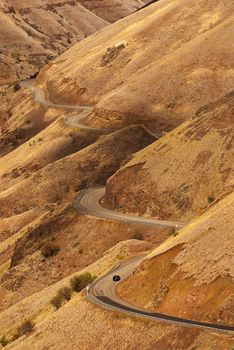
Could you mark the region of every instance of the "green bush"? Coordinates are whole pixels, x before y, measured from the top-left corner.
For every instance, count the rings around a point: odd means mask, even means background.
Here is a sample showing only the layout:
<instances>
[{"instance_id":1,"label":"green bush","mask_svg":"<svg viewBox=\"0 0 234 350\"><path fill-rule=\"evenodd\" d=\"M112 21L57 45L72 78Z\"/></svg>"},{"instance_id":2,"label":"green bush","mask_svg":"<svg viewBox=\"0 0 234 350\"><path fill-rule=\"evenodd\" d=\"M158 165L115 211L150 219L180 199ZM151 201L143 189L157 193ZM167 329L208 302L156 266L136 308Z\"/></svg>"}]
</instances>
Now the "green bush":
<instances>
[{"instance_id":1,"label":"green bush","mask_svg":"<svg viewBox=\"0 0 234 350\"><path fill-rule=\"evenodd\" d=\"M92 274L88 272L86 272L81 275L73 277L70 282L71 286L71 287L75 292L79 292L95 280L96 276L92 276Z\"/></svg>"},{"instance_id":2,"label":"green bush","mask_svg":"<svg viewBox=\"0 0 234 350\"><path fill-rule=\"evenodd\" d=\"M32 332L34 328L34 324L33 322L29 320L25 320L19 327L18 325L17 332L17 333L15 337L16 339L21 337L22 336Z\"/></svg>"},{"instance_id":3,"label":"green bush","mask_svg":"<svg viewBox=\"0 0 234 350\"><path fill-rule=\"evenodd\" d=\"M60 248L55 244L48 242L47 242L42 246L41 250L41 254L46 258L51 257L55 255L59 252Z\"/></svg>"}]
</instances>

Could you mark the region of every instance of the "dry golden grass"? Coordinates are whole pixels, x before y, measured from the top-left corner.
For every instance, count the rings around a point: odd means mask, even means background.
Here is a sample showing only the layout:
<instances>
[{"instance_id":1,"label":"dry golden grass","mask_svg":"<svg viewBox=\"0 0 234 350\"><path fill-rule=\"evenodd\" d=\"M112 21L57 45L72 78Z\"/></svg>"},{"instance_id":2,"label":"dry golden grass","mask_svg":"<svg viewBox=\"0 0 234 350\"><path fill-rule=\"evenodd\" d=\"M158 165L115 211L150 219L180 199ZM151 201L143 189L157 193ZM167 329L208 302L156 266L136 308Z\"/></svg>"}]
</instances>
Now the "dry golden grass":
<instances>
[{"instance_id":1,"label":"dry golden grass","mask_svg":"<svg viewBox=\"0 0 234 350\"><path fill-rule=\"evenodd\" d=\"M121 127L127 124L139 122L155 130L170 130L192 115L202 106L230 92L234 87L233 64L233 23L232 16L234 5L232 0L221 1L215 0L202 0L190 2L186 0L165 0L157 3L108 27L75 46L41 71L38 81L47 88L51 100L96 105L91 123L98 125ZM108 65L102 65L102 60L107 51L119 45L125 45L115 59L110 61ZM77 65L77 57L80 57Z\"/></svg>"},{"instance_id":2,"label":"dry golden grass","mask_svg":"<svg viewBox=\"0 0 234 350\"><path fill-rule=\"evenodd\" d=\"M233 190L233 94L197 113L201 107L228 94L234 88L233 61L233 0L203 0L164 0L101 30L78 44L41 70L36 82L45 90L47 98L58 103L95 105L94 113L85 121L92 126L121 129L117 132L99 139L98 134L68 127L62 119L66 112L58 109L46 108L34 103L30 92L22 88L1 108L0 211L1 238L0 249L0 335L11 340L25 320L35 323L35 331L9 344L8 349L24 350L65 349L120 349L231 350L232 339L228 336L142 320L101 309L86 301L83 295L71 295L59 305L59 311L50 302L62 288L68 287L73 276L86 271L98 276L107 271L121 259L155 247L130 279L131 283L123 284L119 292L124 298L148 308L185 317L225 323L233 323L233 270L231 264L234 195L226 195ZM28 53L42 50L38 44L44 34L50 33L55 47L47 42L46 55L55 55L74 43L74 37L80 38L105 26L106 22L74 2L58 4L58 0L50 0L49 8L45 9L45 1L36 0L29 10L30 1L11 0L17 12L13 15L1 12L8 1L2 0L0 7L0 41L2 35L17 42L16 51L0 53L0 60L13 67L7 78L12 82L15 78L14 62L22 59L20 77L38 69L32 62L28 66L25 45L32 45ZM109 196L115 198L115 206L119 209L162 218L187 219L204 213L178 234L173 233L171 238L164 243L168 230L147 229L120 223L79 216L71 205L80 189L103 184L113 174L108 183L106 202L110 206ZM83 0L84 4L102 17L112 21L133 10L141 2L136 0L112 2L114 12L109 10L110 1L106 0L96 2ZM128 126L141 123L153 131L169 131L178 128L150 146L154 139L142 126ZM30 38L21 24L30 18L31 23L24 25L36 35ZM43 254L43 247L49 247L50 254ZM68 31L74 36L57 36ZM39 63L50 59L42 56ZM37 26L41 26L43 34L39 33Z\"/></svg>"},{"instance_id":3,"label":"dry golden grass","mask_svg":"<svg viewBox=\"0 0 234 350\"><path fill-rule=\"evenodd\" d=\"M95 348L99 350L112 349L154 349L167 350L171 348L178 350L186 350L195 347L199 350L205 349L210 350L218 349L229 350L232 340L230 336L200 331L196 329L179 327L159 323L104 310L87 302L82 294L75 295L57 311L50 304L51 298L62 288L67 287L72 275L11 307L0 315L1 333L10 340L24 320L29 320L35 324L35 330L32 334L22 338L15 342L11 342L8 349L27 350L31 349L40 350L47 348L61 350L68 346L70 350ZM147 246L142 242L129 241L120 243L112 249L100 260L83 270L98 275L106 272L109 268L118 263L118 255L126 258L137 252L144 251ZM142 337L142 333L148 336Z\"/></svg>"},{"instance_id":4,"label":"dry golden grass","mask_svg":"<svg viewBox=\"0 0 234 350\"><path fill-rule=\"evenodd\" d=\"M77 2L66 0L62 2L58 0L52 1L46 1L36 0L32 1L10 0L2 0L0 6L0 42L1 46L0 61L0 83L12 83L20 78L24 78L36 72L52 58L63 52L73 44L107 25L107 22L90 11Z\"/></svg>"},{"instance_id":5,"label":"dry golden grass","mask_svg":"<svg viewBox=\"0 0 234 350\"><path fill-rule=\"evenodd\" d=\"M126 298L132 302L164 313L201 320L226 324L234 324L233 313L234 302L233 295L233 280L234 274L232 260L234 253L233 243L234 223L233 213L234 207L234 192L211 208L178 233L177 237L171 237L150 253L132 277L122 285L119 291L122 297Z\"/></svg>"},{"instance_id":6,"label":"dry golden grass","mask_svg":"<svg viewBox=\"0 0 234 350\"><path fill-rule=\"evenodd\" d=\"M185 221L200 214L215 202L234 189L234 160L233 145L234 121L233 117L234 109L234 92L217 102L211 104L204 108L192 118L162 138L157 142L147 147L136 154L133 159L108 180L107 184L106 203L124 211L135 212L145 215L155 216L164 219L170 218L174 219L178 218Z\"/></svg>"},{"instance_id":7,"label":"dry golden grass","mask_svg":"<svg viewBox=\"0 0 234 350\"><path fill-rule=\"evenodd\" d=\"M139 8L143 6L145 4L140 0L79 0L79 3L89 10L94 13L98 16L104 19L109 22L114 22L122 18L127 16L138 9Z\"/></svg>"},{"instance_id":8,"label":"dry golden grass","mask_svg":"<svg viewBox=\"0 0 234 350\"><path fill-rule=\"evenodd\" d=\"M81 150L47 165L34 173L29 177L0 193L0 214L4 217L12 216L16 207L19 214L36 207L42 208L49 204L57 205L62 201L67 200L82 188L105 184L107 178L115 172L119 168L122 161L131 154L148 145L155 140L145 129L140 126L133 126L124 129L110 135L104 136L91 145Z\"/></svg>"}]
</instances>

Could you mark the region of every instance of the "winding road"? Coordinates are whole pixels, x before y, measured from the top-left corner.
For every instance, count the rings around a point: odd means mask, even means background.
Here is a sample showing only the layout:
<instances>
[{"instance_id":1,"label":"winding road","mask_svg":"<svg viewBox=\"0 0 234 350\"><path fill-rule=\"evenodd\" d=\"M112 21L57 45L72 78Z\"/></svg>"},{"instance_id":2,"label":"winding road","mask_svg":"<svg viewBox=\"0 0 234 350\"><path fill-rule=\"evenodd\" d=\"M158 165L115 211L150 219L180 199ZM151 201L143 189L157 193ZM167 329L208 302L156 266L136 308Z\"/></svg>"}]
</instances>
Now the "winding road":
<instances>
[{"instance_id":1,"label":"winding road","mask_svg":"<svg viewBox=\"0 0 234 350\"><path fill-rule=\"evenodd\" d=\"M234 327L225 325L208 323L191 320L153 312L147 310L133 305L119 298L116 292L116 287L119 282L113 282L113 275L117 274L121 276L121 281L129 277L133 272L137 265L141 263L145 256L141 255L123 262L103 276L95 280L86 290L88 300L94 303L109 309L118 311L164 322L176 324L176 325L202 328L225 332L234 332ZM141 217L125 214L105 208L101 205L101 200L105 193L105 187L87 189L80 191L75 204L76 209L83 214L99 218L129 222L160 227L173 227L177 229L184 227L187 223L172 221L159 220L151 218ZM93 128L82 123L82 120L92 113L94 107L90 106L79 106L61 105L52 103L47 100L43 89L35 84L33 80L27 80L20 83L20 86L30 89L36 102L51 108L58 108L76 111L80 113L65 116L64 119L65 124L71 127L100 131L104 133L113 131L113 130ZM163 135L153 134L156 140Z\"/></svg>"},{"instance_id":2,"label":"winding road","mask_svg":"<svg viewBox=\"0 0 234 350\"><path fill-rule=\"evenodd\" d=\"M117 130L112 129L99 128L88 126L83 123L83 120L89 116L93 112L94 108L93 106L78 105L56 104L51 102L47 100L44 90L40 87L35 84L35 79L28 79L20 82L20 87L25 87L31 91L35 102L40 104L49 108L65 109L66 110L78 112L79 113L64 116L64 124L70 127L83 129L95 131L103 133L111 133ZM166 133L156 133L152 132L147 129L147 132L151 134L156 140L162 137Z\"/></svg>"},{"instance_id":3,"label":"winding road","mask_svg":"<svg viewBox=\"0 0 234 350\"><path fill-rule=\"evenodd\" d=\"M78 210L82 214L91 216L99 218L105 218L105 219L121 221L147 225L158 227L172 227L178 229L185 227L186 223L171 221L160 220L151 218L135 216L115 211L105 208L101 205L101 200L105 194L105 187L97 187L99 188L85 189L80 191L77 199L75 203L75 206Z\"/></svg>"},{"instance_id":4,"label":"winding road","mask_svg":"<svg viewBox=\"0 0 234 350\"><path fill-rule=\"evenodd\" d=\"M32 93L35 102L50 108L55 108L59 109L59 108L71 111L75 111L79 113L75 114L69 115L64 116L64 123L70 127L84 129L96 131L104 133L113 132L113 130L107 129L103 129L86 126L82 121L89 116L92 112L94 108L91 106L72 105L60 104L56 104L49 102L46 98L44 90L40 87L34 84L34 80L30 79L21 82L19 86L28 88Z\"/></svg>"},{"instance_id":5,"label":"winding road","mask_svg":"<svg viewBox=\"0 0 234 350\"><path fill-rule=\"evenodd\" d=\"M202 329L213 330L221 332L230 333L234 332L234 326L231 326L213 323L202 322L178 317L154 312L135 306L117 296L116 289L119 282L113 282L113 276L117 274L117 275L121 276L121 281L129 277L137 266L144 258L143 256L138 256L121 263L116 267L112 269L106 274L95 280L90 286L86 288L86 295L88 300L105 308L124 313L132 314L134 316L140 316L149 319L174 324L178 326L194 327Z\"/></svg>"}]
</instances>

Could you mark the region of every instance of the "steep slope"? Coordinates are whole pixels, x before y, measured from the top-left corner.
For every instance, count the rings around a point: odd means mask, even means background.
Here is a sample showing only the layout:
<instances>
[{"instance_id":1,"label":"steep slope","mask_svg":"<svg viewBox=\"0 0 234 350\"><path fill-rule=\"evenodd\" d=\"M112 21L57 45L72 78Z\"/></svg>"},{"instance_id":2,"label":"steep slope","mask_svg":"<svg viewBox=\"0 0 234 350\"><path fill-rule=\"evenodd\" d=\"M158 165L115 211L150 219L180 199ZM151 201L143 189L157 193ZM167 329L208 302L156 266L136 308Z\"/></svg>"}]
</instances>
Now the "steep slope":
<instances>
[{"instance_id":1,"label":"steep slope","mask_svg":"<svg viewBox=\"0 0 234 350\"><path fill-rule=\"evenodd\" d=\"M114 22L130 14L143 6L144 6L144 2L140 0L120 0L122 1L116 0L79 0L79 4L80 3L85 7L96 14L98 16L104 19L109 22Z\"/></svg>"},{"instance_id":2,"label":"steep slope","mask_svg":"<svg viewBox=\"0 0 234 350\"><path fill-rule=\"evenodd\" d=\"M49 108L35 102L31 92L27 89L21 89L12 95L7 106L0 106L4 108L0 113L1 119L0 148L0 153L1 157L14 150L23 144L27 145L27 141L31 138L31 146L39 145L38 144L36 135L43 139L46 135L46 139L58 136L66 136L68 133L74 131L67 127L64 131L64 122L60 122L64 119L62 117L68 113L67 111L61 108ZM57 119L59 121L50 129L45 129ZM39 134L45 130L44 134L39 136ZM13 153L11 158L14 158ZM20 158L19 152L18 154ZM3 166L2 170L4 170Z\"/></svg>"},{"instance_id":3,"label":"steep slope","mask_svg":"<svg viewBox=\"0 0 234 350\"><path fill-rule=\"evenodd\" d=\"M75 46L42 70L37 82L46 88L51 100L96 105L91 121L95 125L110 125L118 127L137 121L156 131L166 131L173 128L192 115L204 105L229 93L234 87L233 62L233 36L234 26L232 16L234 5L233 0L226 0L221 2L217 0L201 0L190 2L186 0L168 0L158 2L110 26ZM79 56L79 64L76 63Z\"/></svg>"},{"instance_id":4,"label":"steep slope","mask_svg":"<svg viewBox=\"0 0 234 350\"><path fill-rule=\"evenodd\" d=\"M7 217L13 215L16 207L18 214L36 207L42 207L46 205L60 202L73 193L88 186L100 185L104 184L107 178L111 175L119 168L121 163L127 157L138 150L153 142L156 139L141 126L132 126L101 138L96 142L89 146L79 151L50 164L35 172L29 177L0 193L0 216ZM29 187L31 191L26 191ZM118 148L118 152L114 151Z\"/></svg>"},{"instance_id":5,"label":"steep slope","mask_svg":"<svg viewBox=\"0 0 234 350\"><path fill-rule=\"evenodd\" d=\"M154 144L134 155L133 159L108 180L105 201L107 205L121 210L165 218L179 218L188 219L201 213L210 205L221 198L227 193L234 190L234 120L233 116L234 110L234 92L215 103L211 104L202 109L192 118Z\"/></svg>"},{"instance_id":6,"label":"steep slope","mask_svg":"<svg viewBox=\"0 0 234 350\"><path fill-rule=\"evenodd\" d=\"M104 310L86 301L83 293L79 294L73 293L71 300L63 304L59 310L52 306L50 301L58 292L63 287L69 286L73 274L36 294L14 305L4 312L0 313L0 321L1 327L0 336L4 335L10 342L6 349L28 350L32 348L36 350L49 349L63 350L69 345L69 350L86 349L94 348L99 350L114 349L124 349L138 350L142 349L179 350L195 349L202 350L211 350L215 349L230 350L232 339L229 335L215 333L163 324ZM95 275L99 276L118 263L120 254L125 259L148 249L144 242L128 241L120 243L110 250L99 260L82 271L88 271ZM33 321L35 325L35 330L17 340L13 339L17 329L25 319Z\"/></svg>"},{"instance_id":7,"label":"steep slope","mask_svg":"<svg viewBox=\"0 0 234 350\"><path fill-rule=\"evenodd\" d=\"M1 298L0 303L0 311L5 310L12 305L25 298L53 284L72 273L80 270L101 258L106 252L109 249L119 242L129 239L137 239L139 231L138 227L130 225L127 223L120 223L83 217L78 214L72 206L62 207L58 209L41 217L41 220L33 221L18 233L18 241L13 243L5 252L1 252L0 263L0 274L1 278L0 291ZM167 235L161 230L148 230L142 230L142 239L137 241L140 245L144 237L147 242L144 242L148 249L153 248L152 242L163 241ZM44 247L58 247L59 251L55 254L51 256L45 256L44 251ZM118 258L122 261L123 255L119 254ZM0 250L5 246L1 243ZM10 269L4 271L4 266ZM15 235L11 238L14 239Z\"/></svg>"},{"instance_id":8,"label":"steep slope","mask_svg":"<svg viewBox=\"0 0 234 350\"><path fill-rule=\"evenodd\" d=\"M0 159L0 177L1 181L0 188L1 191L10 187L24 179L45 166L65 157L70 154L77 152L88 145L93 143L96 139L100 137L100 133L82 129L74 129L65 125L62 116L63 112L57 112L54 110L49 113L55 117L61 113L60 118L46 127L40 132L39 132L14 150L1 158ZM22 154L26 155L22 161ZM44 117L48 116L48 111Z\"/></svg>"},{"instance_id":9,"label":"steep slope","mask_svg":"<svg viewBox=\"0 0 234 350\"><path fill-rule=\"evenodd\" d=\"M24 144L14 152L10 152L3 160L3 168L7 158L10 166L18 164L21 168L14 168L13 173L19 172L16 177L10 172L9 176L3 176L3 185L8 187L1 192L1 221L5 228L3 232L5 238L0 245L0 272L11 265L11 269L1 277L1 283L0 294L5 296L0 304L0 308L9 304L9 297L11 303L21 297L26 293L32 293L58 279L61 273L65 275L76 267L84 267L91 258L92 262L120 239L132 238L136 232L136 228L128 229L128 225L103 224L79 218L76 211L71 206L77 196L78 191L88 186L103 185L108 177L118 169L123 161L133 153L153 142L156 139L141 126L133 126L102 137L85 148L86 139L92 142L89 134L73 129L74 142L71 142L71 128L61 125L56 122L44 130L49 137L47 141L38 135L35 139L42 138L39 143L32 140ZM41 274L41 268L46 269L40 250L42 246L47 240L49 244L55 244L63 247L63 252L57 260L57 265L52 268L57 272L54 277ZM35 265L32 275L33 281L25 280L25 271ZM14 296L14 284L21 280L16 296ZM14 229L5 226L11 221L19 227ZM111 228L115 231L111 235L102 233ZM162 234L158 241L169 233L162 230ZM37 161L39 168L32 166L32 161ZM17 267L26 256L29 256L19 268ZM19 157L23 153L28 155L23 159ZM67 265L62 263L62 258L67 260ZM148 232L148 241L153 236ZM122 233L120 227L125 227ZM96 240L100 240L99 247ZM91 232L87 229L87 224Z\"/></svg>"},{"instance_id":10,"label":"steep slope","mask_svg":"<svg viewBox=\"0 0 234 350\"><path fill-rule=\"evenodd\" d=\"M234 207L234 192L215 205L180 232L177 236L169 239L151 253L137 269L129 280L122 284L119 292L122 297L147 308L156 310L163 313L194 319L211 321L226 324L234 324L234 284L233 257L234 253L233 240L234 219L233 215Z\"/></svg>"},{"instance_id":11,"label":"steep slope","mask_svg":"<svg viewBox=\"0 0 234 350\"><path fill-rule=\"evenodd\" d=\"M2 0L0 6L0 44L1 48L0 57L0 84L10 83L28 76L35 73L45 64L53 58L60 54L73 44L109 24L85 8L76 1L64 0L46 0L23 1L17 0Z\"/></svg>"},{"instance_id":12,"label":"steep slope","mask_svg":"<svg viewBox=\"0 0 234 350\"><path fill-rule=\"evenodd\" d=\"M45 93L47 101L75 106L71 109L42 104L35 100L29 91L14 84L13 98L0 108L6 110L1 115L0 162L0 344L10 339L7 349L103 349L217 350L230 350L233 342L230 336L139 319L101 309L85 299L85 295L72 292L71 298L57 308L50 301L64 287L70 285L70 278L84 270L99 276L125 258L147 250L151 251L129 279L120 286L118 293L124 299L143 307L178 316L223 323L233 324L233 214L234 204L233 103L234 97L233 52L233 1L203 0L162 0L111 25L96 15L95 5L99 4L100 16L112 20L132 11L138 1L82 1L78 1L34 0L35 8L31 6L32 0L4 0L1 4L5 23L14 29L16 25L24 31L17 32L18 43L28 41L27 30L31 31L32 48L37 52L41 47L41 41L49 36L47 50L52 57L74 43L78 31L76 20L73 38L67 35L74 16L84 16L83 39L88 23L91 32L102 29L88 37L42 69L35 82ZM188 221L197 216L183 231L133 225L127 222L117 222L81 215L73 205L82 189L107 184L107 192L102 204L116 210L168 219ZM34 330L17 339L17 329L27 318L35 323ZM82 123L100 130L88 129L76 122L79 109L76 105L85 105L84 110L91 114ZM16 52L12 55L3 51L2 56L7 63L21 60ZM159 140L149 131L167 133ZM24 70L22 76L35 71ZM82 5L90 6L90 12Z\"/></svg>"}]
</instances>

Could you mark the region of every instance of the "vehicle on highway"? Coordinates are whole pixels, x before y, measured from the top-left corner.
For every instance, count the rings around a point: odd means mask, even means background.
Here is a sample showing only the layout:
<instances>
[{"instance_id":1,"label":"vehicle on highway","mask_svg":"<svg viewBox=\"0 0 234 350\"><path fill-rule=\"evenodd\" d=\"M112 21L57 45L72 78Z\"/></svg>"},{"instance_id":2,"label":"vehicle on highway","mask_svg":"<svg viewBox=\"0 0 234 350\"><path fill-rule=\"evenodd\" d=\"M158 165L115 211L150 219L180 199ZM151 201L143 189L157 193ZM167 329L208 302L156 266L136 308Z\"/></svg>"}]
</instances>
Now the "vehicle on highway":
<instances>
[{"instance_id":1,"label":"vehicle on highway","mask_svg":"<svg viewBox=\"0 0 234 350\"><path fill-rule=\"evenodd\" d=\"M120 281L121 279L119 275L114 275L113 277L113 281L116 282Z\"/></svg>"}]
</instances>

